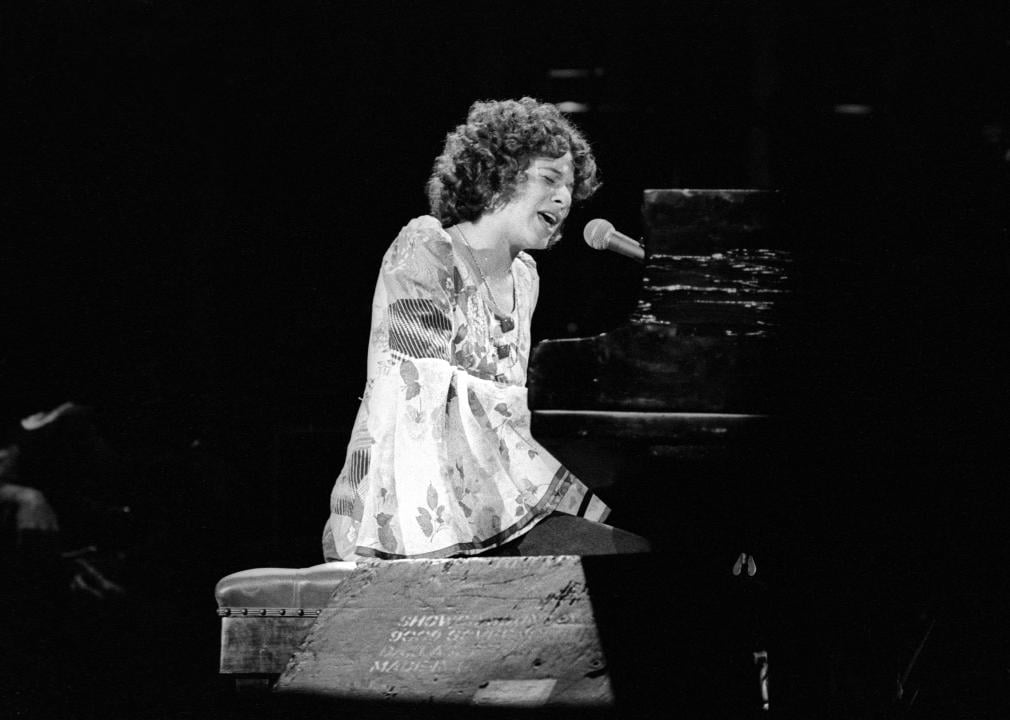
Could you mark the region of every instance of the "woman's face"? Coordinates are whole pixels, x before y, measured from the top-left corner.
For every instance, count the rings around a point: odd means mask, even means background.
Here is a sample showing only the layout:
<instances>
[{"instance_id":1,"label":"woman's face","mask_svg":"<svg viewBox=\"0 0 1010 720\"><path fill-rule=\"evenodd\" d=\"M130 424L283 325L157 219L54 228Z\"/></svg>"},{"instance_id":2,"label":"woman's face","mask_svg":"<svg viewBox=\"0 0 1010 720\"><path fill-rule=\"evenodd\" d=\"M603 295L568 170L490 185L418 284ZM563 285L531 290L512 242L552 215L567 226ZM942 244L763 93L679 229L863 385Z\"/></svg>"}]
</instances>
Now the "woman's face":
<instances>
[{"instance_id":1,"label":"woman's face","mask_svg":"<svg viewBox=\"0 0 1010 720\"><path fill-rule=\"evenodd\" d=\"M570 211L574 184L574 168L571 154L567 153L559 158L539 157L532 160L526 171L526 177L517 187L513 196L507 204L491 213L500 225L503 236L512 251L545 249L560 232L563 223Z\"/></svg>"}]
</instances>

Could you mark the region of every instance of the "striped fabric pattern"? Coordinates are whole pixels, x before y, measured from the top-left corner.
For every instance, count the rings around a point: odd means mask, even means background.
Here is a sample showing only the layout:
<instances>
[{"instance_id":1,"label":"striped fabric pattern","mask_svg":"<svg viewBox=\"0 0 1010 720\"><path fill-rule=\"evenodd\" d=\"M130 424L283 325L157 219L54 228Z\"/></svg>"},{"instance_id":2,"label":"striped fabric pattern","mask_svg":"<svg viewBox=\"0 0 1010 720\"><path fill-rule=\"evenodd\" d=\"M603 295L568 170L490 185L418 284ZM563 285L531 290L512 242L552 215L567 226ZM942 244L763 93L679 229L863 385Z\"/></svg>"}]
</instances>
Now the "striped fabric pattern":
<instances>
[{"instance_id":1,"label":"striped fabric pattern","mask_svg":"<svg viewBox=\"0 0 1010 720\"><path fill-rule=\"evenodd\" d=\"M361 481L368 473L370 462L370 447L355 449L347 459L346 467L347 479L349 485L352 490L356 491Z\"/></svg>"},{"instance_id":2,"label":"striped fabric pattern","mask_svg":"<svg viewBox=\"0 0 1010 720\"><path fill-rule=\"evenodd\" d=\"M419 358L449 359L450 353L451 319L432 300L424 298L402 298L390 304L388 309L390 350L404 357Z\"/></svg>"}]
</instances>

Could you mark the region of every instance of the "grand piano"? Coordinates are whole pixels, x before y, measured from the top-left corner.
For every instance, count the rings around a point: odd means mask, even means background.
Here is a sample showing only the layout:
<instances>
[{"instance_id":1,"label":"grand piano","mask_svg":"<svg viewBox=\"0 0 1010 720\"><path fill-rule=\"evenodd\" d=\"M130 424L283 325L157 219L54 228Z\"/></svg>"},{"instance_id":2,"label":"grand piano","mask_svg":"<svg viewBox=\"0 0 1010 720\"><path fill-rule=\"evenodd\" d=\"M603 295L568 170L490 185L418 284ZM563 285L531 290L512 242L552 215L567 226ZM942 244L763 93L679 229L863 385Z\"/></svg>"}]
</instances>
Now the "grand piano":
<instances>
[{"instance_id":1,"label":"grand piano","mask_svg":"<svg viewBox=\"0 0 1010 720\"><path fill-rule=\"evenodd\" d=\"M618 602L596 607L615 667L634 668L624 683L647 695L649 686L666 687L727 708L768 708L768 648L781 645L781 606L776 595L793 566L785 557L795 540L794 393L796 266L786 202L778 191L744 189L645 189L642 202L644 269L636 307L621 325L596 336L541 340L531 352L528 381L534 436L613 508L609 523L646 536L655 549L647 563L613 563L589 579L626 588ZM785 686L786 673L776 674L772 685Z\"/></svg>"},{"instance_id":2,"label":"grand piano","mask_svg":"<svg viewBox=\"0 0 1010 720\"><path fill-rule=\"evenodd\" d=\"M593 337L543 340L531 352L529 380L534 436L612 506L611 524L645 535L657 550L647 567L636 566L608 581L631 587L602 627L614 626L614 651L633 646L621 660L635 668L634 688L669 685L670 660L662 648L710 648L707 673L695 653L678 666L691 679L677 688L709 701L738 688L742 707L756 708L753 656L772 668L772 706L790 717L905 715L921 690L942 707L946 688L961 666L939 647L962 647L963 635L943 593L961 581L969 540L949 487L970 481L974 443L964 440L964 413L941 419L905 397L915 380L908 350L898 351L909 330L883 280L899 277L823 244L838 235L821 227L821 211L807 196L801 209L776 191L658 189L644 191L642 205L644 268L636 308L621 325ZM958 548L957 568L945 568L940 560L950 544ZM947 622L947 639L933 631Z\"/></svg>"}]
</instances>

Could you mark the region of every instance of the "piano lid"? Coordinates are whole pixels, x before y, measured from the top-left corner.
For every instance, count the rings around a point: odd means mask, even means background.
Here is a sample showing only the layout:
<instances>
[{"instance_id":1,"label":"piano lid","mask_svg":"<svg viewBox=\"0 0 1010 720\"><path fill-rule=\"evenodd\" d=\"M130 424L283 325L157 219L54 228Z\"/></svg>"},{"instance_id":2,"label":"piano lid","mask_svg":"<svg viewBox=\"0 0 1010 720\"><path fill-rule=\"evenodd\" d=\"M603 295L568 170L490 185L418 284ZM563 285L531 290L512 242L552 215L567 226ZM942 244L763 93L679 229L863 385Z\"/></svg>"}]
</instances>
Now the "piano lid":
<instances>
[{"instance_id":1,"label":"piano lid","mask_svg":"<svg viewBox=\"0 0 1010 720\"><path fill-rule=\"evenodd\" d=\"M748 189L648 189L643 192L642 214L646 265L635 311L622 326L593 337L543 340L532 351L529 376L530 402L533 410L599 411L614 412L756 414L775 412L781 404L788 303L792 295L792 245L783 226L783 204L780 192Z\"/></svg>"},{"instance_id":2,"label":"piano lid","mask_svg":"<svg viewBox=\"0 0 1010 720\"><path fill-rule=\"evenodd\" d=\"M776 191L744 190L681 190L644 190L643 223L645 230L646 266L638 305L630 321L637 325L653 323L676 326L678 335L733 336L741 335L766 336L779 332L786 297L790 292L792 256L781 228L781 195Z\"/></svg>"}]
</instances>

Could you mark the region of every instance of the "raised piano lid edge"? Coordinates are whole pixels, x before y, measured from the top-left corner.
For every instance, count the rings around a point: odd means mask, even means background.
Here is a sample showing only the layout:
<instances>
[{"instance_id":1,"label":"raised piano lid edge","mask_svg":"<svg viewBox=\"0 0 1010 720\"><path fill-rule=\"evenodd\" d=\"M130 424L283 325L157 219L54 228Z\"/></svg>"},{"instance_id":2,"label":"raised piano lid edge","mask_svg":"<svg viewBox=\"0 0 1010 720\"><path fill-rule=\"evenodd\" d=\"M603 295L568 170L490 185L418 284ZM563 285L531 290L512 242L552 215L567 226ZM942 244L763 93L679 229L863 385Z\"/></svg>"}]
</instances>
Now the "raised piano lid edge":
<instances>
[{"instance_id":1,"label":"raised piano lid edge","mask_svg":"<svg viewBox=\"0 0 1010 720\"><path fill-rule=\"evenodd\" d=\"M589 410L541 409L537 409L532 412L550 415L571 414L598 415L620 417L627 416L646 415L651 417L660 416L666 416L689 419L693 421L709 419L714 420L728 418L753 419L768 418L774 417L774 414L762 413L728 413L706 412L651 412L629 411Z\"/></svg>"},{"instance_id":2,"label":"raised piano lid edge","mask_svg":"<svg viewBox=\"0 0 1010 720\"><path fill-rule=\"evenodd\" d=\"M668 412L542 409L532 411L533 436L554 437L603 437L613 439L633 439L656 442L720 442L732 439L761 438L779 431L783 417L775 414L763 414L700 412Z\"/></svg>"},{"instance_id":3,"label":"raised piano lid edge","mask_svg":"<svg viewBox=\"0 0 1010 720\"><path fill-rule=\"evenodd\" d=\"M753 193L766 193L770 194L781 193L782 191L778 189L746 188L647 188L643 190L643 197L660 193L678 194L688 197L696 195L724 195Z\"/></svg>"}]
</instances>

